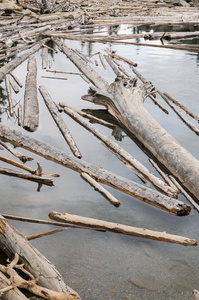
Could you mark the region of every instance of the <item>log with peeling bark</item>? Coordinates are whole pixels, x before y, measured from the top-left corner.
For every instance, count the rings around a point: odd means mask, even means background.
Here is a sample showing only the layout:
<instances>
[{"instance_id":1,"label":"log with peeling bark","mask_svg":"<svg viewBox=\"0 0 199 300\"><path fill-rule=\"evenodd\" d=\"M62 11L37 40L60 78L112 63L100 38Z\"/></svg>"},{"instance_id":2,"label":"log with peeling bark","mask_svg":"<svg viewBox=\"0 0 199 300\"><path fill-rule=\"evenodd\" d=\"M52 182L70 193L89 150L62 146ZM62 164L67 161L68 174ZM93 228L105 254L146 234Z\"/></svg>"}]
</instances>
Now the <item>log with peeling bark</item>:
<instances>
[{"instance_id":1,"label":"log with peeling bark","mask_svg":"<svg viewBox=\"0 0 199 300\"><path fill-rule=\"evenodd\" d=\"M144 101L147 96L153 94L155 90L151 83L146 83L142 85L137 84L136 86L130 84L126 85L126 80L116 78L115 82L109 85L103 78L88 65L74 54L74 52L58 39L54 39L60 49L78 68L95 86L90 89L89 94L83 98L96 104L103 105L107 108L109 112L121 125L124 129L134 135L169 171L175 177L199 200L199 187L198 183L199 179L199 161L194 157L183 147L165 130L158 123L147 111L144 106Z\"/></svg>"},{"instance_id":2,"label":"log with peeling bark","mask_svg":"<svg viewBox=\"0 0 199 300\"><path fill-rule=\"evenodd\" d=\"M82 156L71 134L61 116L56 105L53 101L48 92L45 86L40 86L39 89L40 92L48 109L57 125L64 138L66 141L72 152L77 158L81 158Z\"/></svg>"},{"instance_id":3,"label":"log with peeling bark","mask_svg":"<svg viewBox=\"0 0 199 300\"><path fill-rule=\"evenodd\" d=\"M191 207L178 200L164 195L157 191L143 186L133 181L108 171L98 166L95 166L83 161L70 156L63 152L44 143L37 140L24 135L20 132L15 130L13 131L6 126L0 125L0 137L7 141L11 142L17 145L53 161L80 173L84 172L88 174L96 180L133 196L141 200L158 207L171 213L178 215L186 215L190 213Z\"/></svg>"},{"instance_id":4,"label":"log with peeling bark","mask_svg":"<svg viewBox=\"0 0 199 300\"><path fill-rule=\"evenodd\" d=\"M0 249L12 260L16 252L19 256L19 263L23 263L26 270L34 276L34 278L38 278L38 285L47 289L50 289L60 293L63 293L71 299L71 300L80 299L77 293L75 292L65 284L61 276L52 263L47 260L38 250L31 245L25 237L21 234L5 219L0 214ZM55 299L60 299L58 298L52 298Z\"/></svg>"},{"instance_id":5,"label":"log with peeling bark","mask_svg":"<svg viewBox=\"0 0 199 300\"><path fill-rule=\"evenodd\" d=\"M36 129L39 125L39 106L37 92L37 65L35 56L31 55L28 60L27 73L25 88L24 101L24 105L23 124L23 128L27 130L32 132L36 130Z\"/></svg>"},{"instance_id":6,"label":"log with peeling bark","mask_svg":"<svg viewBox=\"0 0 199 300\"><path fill-rule=\"evenodd\" d=\"M110 139L100 131L97 129L91 124L85 120L80 116L71 108L66 105L65 104L64 111L80 124L95 135L98 138L109 148L110 148L112 152L117 154L117 157L120 157L131 166L137 170L141 175L149 181L158 189L162 192L172 197L177 197L177 194L175 190L174 190L159 178L157 177L151 172L142 164L133 157L126 151L116 143Z\"/></svg>"},{"instance_id":7,"label":"log with peeling bark","mask_svg":"<svg viewBox=\"0 0 199 300\"><path fill-rule=\"evenodd\" d=\"M6 64L2 67L0 69L0 80L2 80L6 74L11 72L12 71L28 58L29 56L33 54L41 48L43 44L44 44L50 39L48 38L41 40L32 45L32 47L24 52L20 55L15 58Z\"/></svg>"},{"instance_id":8,"label":"log with peeling bark","mask_svg":"<svg viewBox=\"0 0 199 300\"><path fill-rule=\"evenodd\" d=\"M165 232L161 232L149 230L144 228L139 228L121 224L94 219L75 215L73 215L66 213L61 213L53 211L49 213L49 218L55 220L63 222L65 222L68 224L85 225L92 228L92 227L104 229L108 231L124 234L129 235L140 237L148 239L157 240L167 242L176 243L184 245L196 245L197 241L194 239L192 239L185 237L169 234Z\"/></svg>"}]
</instances>

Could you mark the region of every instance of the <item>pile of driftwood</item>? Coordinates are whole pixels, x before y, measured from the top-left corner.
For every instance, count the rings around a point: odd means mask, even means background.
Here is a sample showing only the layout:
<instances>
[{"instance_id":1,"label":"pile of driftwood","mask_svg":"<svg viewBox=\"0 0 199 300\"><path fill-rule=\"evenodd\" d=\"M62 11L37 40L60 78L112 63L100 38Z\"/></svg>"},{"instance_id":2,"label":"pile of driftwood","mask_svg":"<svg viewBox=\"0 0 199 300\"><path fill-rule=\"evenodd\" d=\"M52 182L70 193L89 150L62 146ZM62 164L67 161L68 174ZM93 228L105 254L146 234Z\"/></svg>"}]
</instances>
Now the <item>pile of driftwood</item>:
<instances>
[{"instance_id":1,"label":"pile of driftwood","mask_svg":"<svg viewBox=\"0 0 199 300\"><path fill-rule=\"evenodd\" d=\"M168 115L168 110L158 102L156 95L160 96L176 113L190 129L199 135L199 128L194 124L199 122L198 117L166 93L161 92L138 72L136 63L111 51L107 48L104 54L99 52L88 58L77 49L68 48L61 38L93 42L136 43L132 40L138 38L163 40L187 38L198 36L198 32L169 33L109 35L110 31L104 31L107 25L130 24L135 27L145 24L182 24L186 23L194 25L198 23L199 11L197 7L181 1L176 4L156 1L130 2L91 2L82 4L78 2L38 1L34 3L22 3L18 6L3 6L0 21L0 81L4 81L7 93L7 104L6 111L9 117L18 119L18 126L33 133L39 125L39 113L38 90L74 157L40 141L25 135L22 130L13 130L0 123L0 147L12 153L20 162L0 156L0 160L23 170L19 172L14 168L0 168L0 173L37 182L39 191L43 184L53 185L52 177L58 177L58 174L44 174L40 162L34 170L26 164L34 158L17 151L16 147L23 148L75 171L114 206L119 207L121 202L108 192L100 183L105 184L173 214L182 216L190 213L192 205L199 212L199 185L199 162L168 134L149 114L144 107L144 100L148 97ZM71 227L114 232L184 245L197 245L197 240L160 232L63 213L51 212L48 217L59 222L16 217L18 216L0 215L0 247L11 260L7 265L0 265L0 292L5 299L27 299L17 288L25 288L32 293L47 299L80 299L78 295L64 284L61 276L49 262L35 249L29 244L28 240L67 229ZM42 48L42 68L55 74L68 73L49 69L48 48L47 43L50 39L56 44L58 50L50 50L63 52L78 69L75 74L92 84L87 95L81 97L85 100L105 106L112 118L112 122L105 121L86 112L70 107L65 103L55 103L45 86L37 87L37 64L34 53ZM109 150L142 180L140 184L82 160L81 149L78 148L78 142L74 140L62 117L61 113L66 113L100 140ZM103 125L116 131L119 127L145 147L151 157L150 162L159 173L162 179L156 176L130 154L87 120ZM64 228L24 237L8 223L7 218L60 226ZM22 85L13 72L19 65L28 59L24 98L24 103L14 103L13 93L18 93ZM96 55L104 68L110 66L114 73L114 81L109 85L95 70L93 63L97 64ZM138 45L187 49L191 51L199 51L198 44L194 47L146 43ZM191 204L190 206L177 199L179 193L183 194ZM124 68L125 63L129 66L136 77L131 76ZM28 280L23 278L17 271L18 269L28 276ZM102 34L95 34L95 28L103 28ZM93 34L87 33L90 28ZM184 112L190 116L185 117Z\"/></svg>"}]
</instances>

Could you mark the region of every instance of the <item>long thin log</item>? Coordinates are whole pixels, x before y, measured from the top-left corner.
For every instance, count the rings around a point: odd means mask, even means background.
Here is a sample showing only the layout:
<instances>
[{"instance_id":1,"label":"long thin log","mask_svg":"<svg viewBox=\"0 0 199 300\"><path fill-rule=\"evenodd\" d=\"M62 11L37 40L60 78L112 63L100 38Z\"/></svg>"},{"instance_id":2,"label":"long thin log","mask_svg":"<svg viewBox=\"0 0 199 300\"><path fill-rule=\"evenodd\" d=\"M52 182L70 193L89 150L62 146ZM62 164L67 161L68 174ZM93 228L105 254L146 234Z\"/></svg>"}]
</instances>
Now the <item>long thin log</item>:
<instances>
[{"instance_id":1,"label":"long thin log","mask_svg":"<svg viewBox=\"0 0 199 300\"><path fill-rule=\"evenodd\" d=\"M8 75L5 75L5 82L7 94L9 106L8 105L9 111L9 113L11 117L14 116L13 103L11 92L11 87Z\"/></svg>"},{"instance_id":2,"label":"long thin log","mask_svg":"<svg viewBox=\"0 0 199 300\"><path fill-rule=\"evenodd\" d=\"M18 125L21 126L22 126L22 105L20 100L18 108Z\"/></svg>"},{"instance_id":3,"label":"long thin log","mask_svg":"<svg viewBox=\"0 0 199 300\"><path fill-rule=\"evenodd\" d=\"M49 40L49 38L46 38L32 45L33 46L22 54L18 56L2 67L0 69L0 81L3 79L6 74L11 72L12 71L28 58L29 56L33 54L41 48L43 44Z\"/></svg>"},{"instance_id":4,"label":"long thin log","mask_svg":"<svg viewBox=\"0 0 199 300\"><path fill-rule=\"evenodd\" d=\"M194 239L192 239L185 237L169 234L165 232L161 232L149 230L144 228L138 228L121 224L104 221L80 216L68 214L69 213L61 213L53 211L49 213L49 218L55 220L68 223L79 225L85 225L92 228L93 226L96 227L104 229L108 231L135 236L143 238L162 241L167 242L176 243L184 245L196 245L197 241Z\"/></svg>"},{"instance_id":5,"label":"long thin log","mask_svg":"<svg viewBox=\"0 0 199 300\"><path fill-rule=\"evenodd\" d=\"M36 58L32 55L29 57L27 69L28 71L26 79L25 89L24 102L24 109L23 124L23 128L27 130L32 132L36 130L36 129L39 125L39 106L37 92L37 67Z\"/></svg>"},{"instance_id":6,"label":"long thin log","mask_svg":"<svg viewBox=\"0 0 199 300\"><path fill-rule=\"evenodd\" d=\"M59 232L69 229L71 227L64 227L66 228L56 229L50 230L45 232L34 234L26 236L27 241L28 240L32 240L35 239L49 235Z\"/></svg>"},{"instance_id":7,"label":"long thin log","mask_svg":"<svg viewBox=\"0 0 199 300\"><path fill-rule=\"evenodd\" d=\"M143 165L133 157L126 151L116 143L115 142L111 140L100 131L97 129L91 124L85 120L80 116L72 109L65 105L64 110L64 111L75 120L91 132L98 138L115 153L116 153L123 158L126 162L132 166L139 172L157 188L163 192L167 194L172 197L176 197L176 194L174 190L167 185L160 179L157 177L152 173Z\"/></svg>"},{"instance_id":8,"label":"long thin log","mask_svg":"<svg viewBox=\"0 0 199 300\"><path fill-rule=\"evenodd\" d=\"M86 173L83 172L80 174L82 178L86 181L92 186L93 186L95 190L96 190L106 198L109 202L115 206L117 206L117 208L120 204L120 202L110 193L98 183L90 176Z\"/></svg>"},{"instance_id":9,"label":"long thin log","mask_svg":"<svg viewBox=\"0 0 199 300\"><path fill-rule=\"evenodd\" d=\"M22 84L16 76L17 75L13 74L13 72L8 73L10 74L18 85L18 86L22 88L24 86Z\"/></svg>"},{"instance_id":10,"label":"long thin log","mask_svg":"<svg viewBox=\"0 0 199 300\"><path fill-rule=\"evenodd\" d=\"M177 181L174 177L170 175L169 177L170 179L176 186L179 190L192 205L199 213L199 204L194 201L194 200L185 190Z\"/></svg>"},{"instance_id":11,"label":"long thin log","mask_svg":"<svg viewBox=\"0 0 199 300\"><path fill-rule=\"evenodd\" d=\"M167 96L158 90L158 92L161 96L166 102L174 111L187 126L198 135L199 135L199 128L197 127L191 122L190 121L180 110Z\"/></svg>"},{"instance_id":12,"label":"long thin log","mask_svg":"<svg viewBox=\"0 0 199 300\"><path fill-rule=\"evenodd\" d=\"M45 86L40 86L39 89L40 92L48 109L52 116L59 129L67 143L70 148L72 152L77 158L81 158L82 156L71 134L61 116L57 108L49 94Z\"/></svg>"},{"instance_id":13,"label":"long thin log","mask_svg":"<svg viewBox=\"0 0 199 300\"><path fill-rule=\"evenodd\" d=\"M106 184L131 195L139 199L163 209L174 214L180 215L184 215L189 214L191 207L178 200L174 199L162 194L155 190L150 189L125 178L108 171L98 166L92 165L84 161L74 158L59 150L37 140L24 135L20 132L16 131L13 131L7 127L0 125L0 138L3 138L8 141L16 144L35 153L80 173L85 172L98 181Z\"/></svg>"},{"instance_id":14,"label":"long thin log","mask_svg":"<svg viewBox=\"0 0 199 300\"><path fill-rule=\"evenodd\" d=\"M30 272L35 278L39 278L38 283L39 285L53 290L59 292L65 293L69 296L74 295L79 299L80 299L78 295L70 288L65 284L61 276L54 266L36 249L29 243L25 237L21 234L11 225L10 225L8 221L0 215L0 247L9 258L13 259L15 253L19 254L20 263L23 263L29 273Z\"/></svg>"},{"instance_id":15,"label":"long thin log","mask_svg":"<svg viewBox=\"0 0 199 300\"><path fill-rule=\"evenodd\" d=\"M32 181L47 185L52 186L54 185L52 179L50 178L43 177L29 174L23 173L13 169L0 167L0 174L16 177Z\"/></svg>"},{"instance_id":16,"label":"long thin log","mask_svg":"<svg viewBox=\"0 0 199 300\"><path fill-rule=\"evenodd\" d=\"M10 215L6 214L2 214L3 217L7 219L15 220L20 221L34 223L41 224L52 225L57 226L66 227L66 223L64 223L53 221L37 219L30 218L17 216ZM71 225L70 223L70 228L87 229L89 229L85 226ZM104 231L106 230L101 230L97 228L92 228L92 230L100 231Z\"/></svg>"},{"instance_id":17,"label":"long thin log","mask_svg":"<svg viewBox=\"0 0 199 300\"><path fill-rule=\"evenodd\" d=\"M83 112L83 111L76 108L73 108L73 110L81 116L88 119L93 123L97 123L104 126L114 130L117 126L101 119L94 116L90 114ZM61 102L59 104L60 107L64 108L66 105L65 103Z\"/></svg>"},{"instance_id":18,"label":"long thin log","mask_svg":"<svg viewBox=\"0 0 199 300\"><path fill-rule=\"evenodd\" d=\"M163 95L164 95L175 104L178 106L183 110L190 116L194 119L199 123L199 117L194 114L194 113L190 111L183 105L176 100L167 93L163 93Z\"/></svg>"},{"instance_id":19,"label":"long thin log","mask_svg":"<svg viewBox=\"0 0 199 300\"><path fill-rule=\"evenodd\" d=\"M34 159L35 158L33 158L29 156L27 156L21 153L15 149L11 147L2 141L0 139L0 145L4 147L6 149L16 157L18 158L24 163L28 161L30 161Z\"/></svg>"}]
</instances>

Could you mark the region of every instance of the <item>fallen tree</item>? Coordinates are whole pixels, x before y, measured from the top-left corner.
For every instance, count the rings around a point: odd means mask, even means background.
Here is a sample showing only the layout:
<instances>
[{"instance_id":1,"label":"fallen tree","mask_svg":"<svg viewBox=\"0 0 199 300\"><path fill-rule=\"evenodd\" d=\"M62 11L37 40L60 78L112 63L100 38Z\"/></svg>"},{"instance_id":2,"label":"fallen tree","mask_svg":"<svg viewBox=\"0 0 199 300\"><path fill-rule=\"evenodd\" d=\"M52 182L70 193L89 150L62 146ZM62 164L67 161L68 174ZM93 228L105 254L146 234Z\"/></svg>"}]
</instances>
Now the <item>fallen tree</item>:
<instances>
[{"instance_id":1,"label":"fallen tree","mask_svg":"<svg viewBox=\"0 0 199 300\"><path fill-rule=\"evenodd\" d=\"M96 219L79 216L66 213L61 213L53 211L49 213L49 218L58 221L65 222L68 224L72 224L76 225L85 226L89 228L97 228L108 231L123 234L149 239L162 241L167 242L176 243L184 245L196 245L197 241L196 240L185 237L169 234L165 232L161 232L149 230L145 228L139 228L125 225L111 222L104 221Z\"/></svg>"},{"instance_id":2,"label":"fallen tree","mask_svg":"<svg viewBox=\"0 0 199 300\"><path fill-rule=\"evenodd\" d=\"M144 101L147 96L154 94L155 90L151 83L148 82L142 85L138 85L137 80L131 81L118 76L113 83L109 85L104 79L87 64L73 51L58 39L54 39L60 49L94 85L89 89L89 95L83 97L83 99L106 107L111 115L120 123L122 127L132 134L154 155L158 161L166 167L169 171L174 176L199 200L199 187L198 183L199 179L199 161L195 158L170 135L160 125L147 111L144 106Z\"/></svg>"}]
</instances>

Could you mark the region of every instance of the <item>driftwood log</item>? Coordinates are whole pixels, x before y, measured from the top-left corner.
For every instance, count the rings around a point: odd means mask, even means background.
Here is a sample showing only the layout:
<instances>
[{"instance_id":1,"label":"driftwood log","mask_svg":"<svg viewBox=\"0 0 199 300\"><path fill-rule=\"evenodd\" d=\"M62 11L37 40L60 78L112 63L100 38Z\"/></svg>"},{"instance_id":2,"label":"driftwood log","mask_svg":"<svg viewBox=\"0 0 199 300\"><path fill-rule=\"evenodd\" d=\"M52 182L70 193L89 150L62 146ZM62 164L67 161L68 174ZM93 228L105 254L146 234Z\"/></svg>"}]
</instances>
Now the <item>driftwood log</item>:
<instances>
[{"instance_id":1,"label":"driftwood log","mask_svg":"<svg viewBox=\"0 0 199 300\"><path fill-rule=\"evenodd\" d=\"M99 220L80 216L68 214L69 213L61 213L53 211L54 212L50 212L49 217L51 219L63 222L67 222L65 223L69 224L84 225L88 227L93 227L113 232L140 237L148 239L157 240L167 242L176 243L184 245L196 245L197 241L193 239L190 239L186 237L178 236L169 234L165 232L161 232L149 230L144 228L139 228L125 225L116 223Z\"/></svg>"},{"instance_id":2,"label":"driftwood log","mask_svg":"<svg viewBox=\"0 0 199 300\"><path fill-rule=\"evenodd\" d=\"M55 103L54 103L47 90L45 86L40 86L39 89L40 92L49 111L58 127L64 138L71 150L74 155L75 156L79 158L83 157L82 156L71 134L68 128L62 118Z\"/></svg>"},{"instance_id":3,"label":"driftwood log","mask_svg":"<svg viewBox=\"0 0 199 300\"><path fill-rule=\"evenodd\" d=\"M147 187L143 187L143 186L133 181L108 171L98 166L92 165L86 162L70 156L59 150L37 140L24 135L18 131L13 131L6 126L0 125L0 137L9 142L13 143L17 146L22 147L60 164L73 170L80 173L84 172L88 174L96 180L133 196L141 200L158 207L171 213L178 215L186 215L190 213L191 208L187 205L180 201L176 199L171 198Z\"/></svg>"},{"instance_id":4,"label":"driftwood log","mask_svg":"<svg viewBox=\"0 0 199 300\"><path fill-rule=\"evenodd\" d=\"M24 109L23 128L31 132L35 131L39 124L39 106L37 92L37 67L36 58L32 55L31 55L28 60L28 64L27 68L28 72L27 74L25 87L24 104Z\"/></svg>"},{"instance_id":5,"label":"driftwood log","mask_svg":"<svg viewBox=\"0 0 199 300\"><path fill-rule=\"evenodd\" d=\"M9 223L9 222L0 215L0 248L10 259L14 258L15 253L19 254L19 259L20 263L24 263L24 266L28 272L30 272L35 278L39 278L38 284L43 287L49 289L74 297L70 299L80 299L78 295L70 287L66 286L61 276L54 266L36 249L28 242L28 240L13 227Z\"/></svg>"},{"instance_id":6,"label":"driftwood log","mask_svg":"<svg viewBox=\"0 0 199 300\"><path fill-rule=\"evenodd\" d=\"M116 78L115 82L109 85L106 81L68 47L58 39L54 39L60 50L65 53L68 58L77 66L80 71L84 73L87 78L96 86L90 88L89 95L82 98L96 104L103 105L107 108L110 114L114 116L121 126L131 133L156 157L158 161L164 165L169 171L174 176L199 200L199 187L198 183L199 179L199 161L195 158L158 124L147 111L144 106L144 99L151 94L154 94L154 88L149 82L142 85L136 83L128 82L122 78Z\"/></svg>"}]
</instances>

